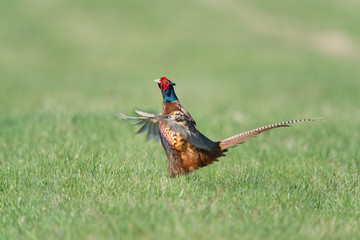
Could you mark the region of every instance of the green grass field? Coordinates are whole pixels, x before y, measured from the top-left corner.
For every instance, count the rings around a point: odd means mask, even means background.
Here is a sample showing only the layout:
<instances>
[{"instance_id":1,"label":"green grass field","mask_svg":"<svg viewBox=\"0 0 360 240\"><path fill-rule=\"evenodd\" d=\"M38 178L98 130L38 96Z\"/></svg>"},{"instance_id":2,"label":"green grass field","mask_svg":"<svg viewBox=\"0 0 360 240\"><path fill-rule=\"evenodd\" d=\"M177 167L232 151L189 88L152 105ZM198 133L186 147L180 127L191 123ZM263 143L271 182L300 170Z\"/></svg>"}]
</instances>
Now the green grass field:
<instances>
[{"instance_id":1,"label":"green grass field","mask_svg":"<svg viewBox=\"0 0 360 240\"><path fill-rule=\"evenodd\" d=\"M274 1L162 1L69 1L3 1L0 11L0 239L360 239L360 66L360 27L359 2L354 0ZM326 122L302 123L289 128L273 130L232 149L219 162L186 176L168 179L166 157L160 144L152 142L145 143L145 136L135 135L136 129L128 122L119 121L114 115L120 111L132 116L135 109L151 112L161 112L161 93L152 79L167 76L177 84L176 90L182 104L197 121L198 129L213 140L220 140L243 131L280 121L306 117L322 117Z\"/></svg>"}]
</instances>

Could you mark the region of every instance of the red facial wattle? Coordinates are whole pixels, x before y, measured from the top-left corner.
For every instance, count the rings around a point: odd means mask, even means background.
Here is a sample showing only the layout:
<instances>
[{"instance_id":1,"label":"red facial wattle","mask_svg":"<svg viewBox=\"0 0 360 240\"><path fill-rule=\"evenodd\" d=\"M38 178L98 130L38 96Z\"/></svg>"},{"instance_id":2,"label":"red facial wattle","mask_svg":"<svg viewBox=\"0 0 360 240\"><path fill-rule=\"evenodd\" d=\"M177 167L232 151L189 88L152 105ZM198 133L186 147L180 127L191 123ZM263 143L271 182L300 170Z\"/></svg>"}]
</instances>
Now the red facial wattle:
<instances>
[{"instance_id":1,"label":"red facial wattle","mask_svg":"<svg viewBox=\"0 0 360 240\"><path fill-rule=\"evenodd\" d=\"M167 89L171 84L169 80L165 77L162 77L160 80L161 83L160 83L159 87L164 91L168 90Z\"/></svg>"}]
</instances>

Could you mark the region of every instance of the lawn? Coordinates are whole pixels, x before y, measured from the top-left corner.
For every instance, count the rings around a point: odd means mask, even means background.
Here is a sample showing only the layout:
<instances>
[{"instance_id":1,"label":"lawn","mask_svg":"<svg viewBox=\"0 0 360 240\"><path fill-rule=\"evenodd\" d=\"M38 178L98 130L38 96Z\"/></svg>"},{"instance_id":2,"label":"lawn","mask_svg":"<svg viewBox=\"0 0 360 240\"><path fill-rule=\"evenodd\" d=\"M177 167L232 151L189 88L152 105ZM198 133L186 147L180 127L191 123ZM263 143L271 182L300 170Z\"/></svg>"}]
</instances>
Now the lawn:
<instances>
[{"instance_id":1,"label":"lawn","mask_svg":"<svg viewBox=\"0 0 360 240\"><path fill-rule=\"evenodd\" d=\"M360 100L360 27L359 3L353 0L285 1L246 0L165 2L106 1L68 1L4 1L0 12L0 239L360 239ZM277 129L263 134L229 151L219 162L185 176L170 179L166 175L167 169L166 156L160 144L152 141L145 143L145 136L135 135L136 129L132 124L115 118L118 111L135 116L134 109L157 113L161 111L162 97L153 79L165 76L177 84L175 89L182 104L195 118L199 130L213 140L219 140L241 132L275 122L306 117L321 117L326 121L294 124L291 128Z\"/></svg>"}]
</instances>

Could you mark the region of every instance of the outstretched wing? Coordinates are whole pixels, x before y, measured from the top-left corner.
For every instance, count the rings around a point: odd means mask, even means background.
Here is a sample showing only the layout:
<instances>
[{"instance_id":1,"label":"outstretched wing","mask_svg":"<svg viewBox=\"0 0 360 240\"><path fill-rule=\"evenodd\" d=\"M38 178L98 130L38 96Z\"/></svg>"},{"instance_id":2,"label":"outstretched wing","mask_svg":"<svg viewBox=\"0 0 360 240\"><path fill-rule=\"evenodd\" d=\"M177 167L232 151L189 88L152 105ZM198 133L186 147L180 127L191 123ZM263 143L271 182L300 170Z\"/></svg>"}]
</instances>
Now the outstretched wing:
<instances>
[{"instance_id":1,"label":"outstretched wing","mask_svg":"<svg viewBox=\"0 0 360 240\"><path fill-rule=\"evenodd\" d=\"M164 120L164 116L159 114L154 114L146 113L138 110L134 111L141 116L139 117L131 117L121 113L118 114L118 117L123 120L129 120L136 121L136 125L140 125L141 127L137 132L138 135L147 131L147 140L153 139L154 137L155 141L159 140L159 123L163 118Z\"/></svg>"},{"instance_id":2,"label":"outstretched wing","mask_svg":"<svg viewBox=\"0 0 360 240\"><path fill-rule=\"evenodd\" d=\"M141 127L137 132L138 135L147 131L147 140L153 139L154 137L155 141L159 140L160 135L159 128L159 124L161 120L173 131L181 136L187 141L188 141L196 147L200 149L209 150L214 146L214 142L209 139L198 131L195 127L195 122L191 117L190 120L188 116L181 111L174 112L174 114L169 115L153 114L140 111L136 110L135 112L141 116L139 117L131 117L121 113L118 114L118 117L123 120L129 120L136 121L136 125L140 125Z\"/></svg>"}]
</instances>

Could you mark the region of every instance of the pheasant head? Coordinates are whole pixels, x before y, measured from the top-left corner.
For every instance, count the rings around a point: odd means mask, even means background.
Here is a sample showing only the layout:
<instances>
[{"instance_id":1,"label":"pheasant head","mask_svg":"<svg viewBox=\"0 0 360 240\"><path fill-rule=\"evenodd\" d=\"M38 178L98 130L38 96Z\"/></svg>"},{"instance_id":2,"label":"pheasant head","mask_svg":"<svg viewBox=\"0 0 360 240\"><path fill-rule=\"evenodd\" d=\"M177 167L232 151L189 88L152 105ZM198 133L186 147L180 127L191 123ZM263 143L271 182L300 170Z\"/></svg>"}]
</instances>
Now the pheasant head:
<instances>
[{"instance_id":1,"label":"pheasant head","mask_svg":"<svg viewBox=\"0 0 360 240\"><path fill-rule=\"evenodd\" d=\"M168 79L166 77L162 77L162 78L154 80L154 82L158 83L158 85L162 93L163 99L163 103L170 102L174 102L178 101L178 99L175 93L173 85L174 87L176 84L172 82Z\"/></svg>"}]
</instances>

